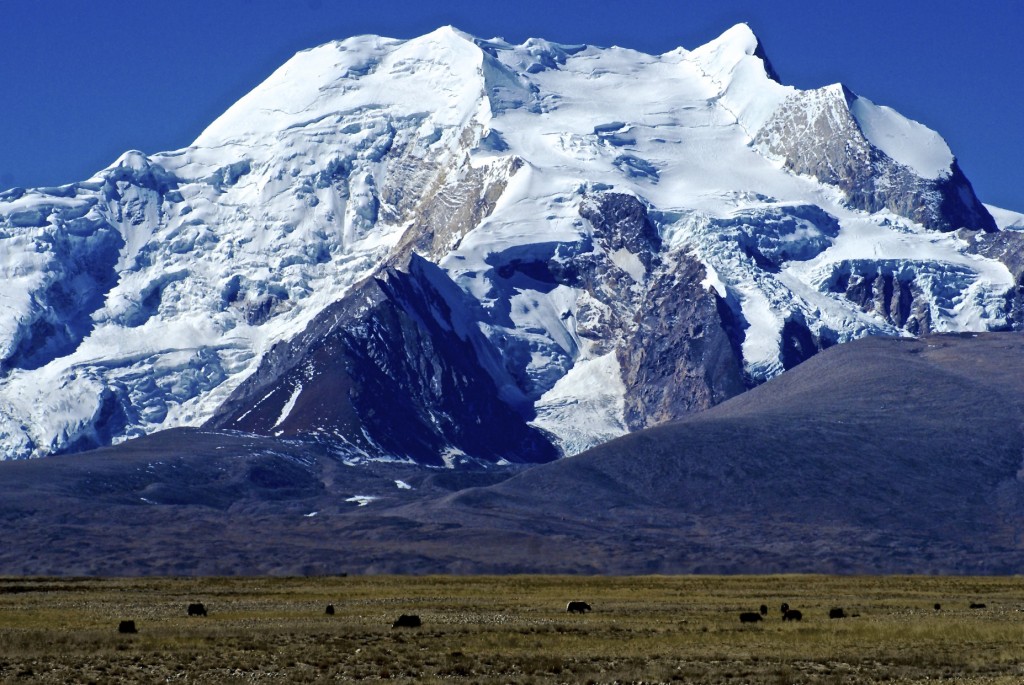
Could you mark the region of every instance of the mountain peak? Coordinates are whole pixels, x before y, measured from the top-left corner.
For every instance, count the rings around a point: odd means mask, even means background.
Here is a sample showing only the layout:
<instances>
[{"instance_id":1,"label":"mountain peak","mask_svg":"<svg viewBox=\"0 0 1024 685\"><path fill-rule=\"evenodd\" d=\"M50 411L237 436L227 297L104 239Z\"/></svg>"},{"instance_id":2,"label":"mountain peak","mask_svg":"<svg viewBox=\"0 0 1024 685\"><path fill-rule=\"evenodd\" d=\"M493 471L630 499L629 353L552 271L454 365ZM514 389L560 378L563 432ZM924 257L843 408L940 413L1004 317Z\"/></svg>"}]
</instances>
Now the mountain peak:
<instances>
[{"instance_id":1,"label":"mountain peak","mask_svg":"<svg viewBox=\"0 0 1024 685\"><path fill-rule=\"evenodd\" d=\"M699 51L715 52L727 57L731 61L736 62L744 56L755 57L761 61L766 75L774 81L781 83L780 78L769 60L762 42L747 23L738 23L727 30L715 39L697 49Z\"/></svg>"},{"instance_id":2,"label":"mountain peak","mask_svg":"<svg viewBox=\"0 0 1024 685\"><path fill-rule=\"evenodd\" d=\"M691 55L700 64L707 75L724 84L735 79L737 70L744 72L745 76L744 80L755 82L766 78L781 85L779 77L769 60L761 42L748 25L743 22L732 27L713 40L693 50Z\"/></svg>"},{"instance_id":3,"label":"mountain peak","mask_svg":"<svg viewBox=\"0 0 1024 685\"><path fill-rule=\"evenodd\" d=\"M743 22L736 24L725 31L708 44L719 44L733 46L741 50L749 55L753 55L759 45L759 39L747 23Z\"/></svg>"},{"instance_id":4,"label":"mountain peak","mask_svg":"<svg viewBox=\"0 0 1024 685\"><path fill-rule=\"evenodd\" d=\"M821 88L822 93L835 98L844 100L848 106L852 104L854 100L859 96L842 82L837 82Z\"/></svg>"},{"instance_id":5,"label":"mountain peak","mask_svg":"<svg viewBox=\"0 0 1024 685\"><path fill-rule=\"evenodd\" d=\"M889 107L877 105L870 100L858 95L840 81L819 89L819 93L836 106L848 111L857 127L869 143L895 161L910 169L921 178L930 179L946 178L951 174L954 156L944 139L936 132L921 123L908 119Z\"/></svg>"},{"instance_id":6,"label":"mountain peak","mask_svg":"<svg viewBox=\"0 0 1024 685\"><path fill-rule=\"evenodd\" d=\"M380 110L391 106L414 102L425 111L447 120L464 121L466 110L474 107L482 87L471 85L478 81L482 51L474 37L451 26L445 26L427 34L407 41L370 36L329 43L298 53L231 107L194 141L194 147L214 148L233 143L253 147L256 141L275 138L283 132L319 126L328 128L346 112Z\"/></svg>"},{"instance_id":7,"label":"mountain peak","mask_svg":"<svg viewBox=\"0 0 1024 685\"><path fill-rule=\"evenodd\" d=\"M459 41L464 41L476 45L480 40L475 36L459 29L452 25L443 25L433 31L411 40Z\"/></svg>"}]
</instances>

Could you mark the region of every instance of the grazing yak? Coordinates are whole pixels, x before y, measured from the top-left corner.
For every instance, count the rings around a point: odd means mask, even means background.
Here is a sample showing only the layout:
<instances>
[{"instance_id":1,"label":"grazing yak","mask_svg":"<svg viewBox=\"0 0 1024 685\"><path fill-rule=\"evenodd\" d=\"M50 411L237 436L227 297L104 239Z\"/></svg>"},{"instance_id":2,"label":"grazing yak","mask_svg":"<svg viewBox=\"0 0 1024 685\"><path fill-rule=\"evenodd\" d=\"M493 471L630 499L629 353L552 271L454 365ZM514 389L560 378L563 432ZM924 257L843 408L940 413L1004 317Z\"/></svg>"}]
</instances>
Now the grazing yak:
<instances>
[{"instance_id":1,"label":"grazing yak","mask_svg":"<svg viewBox=\"0 0 1024 685\"><path fill-rule=\"evenodd\" d=\"M768 606L764 604L760 605L759 611L762 616L766 616L768 613Z\"/></svg>"},{"instance_id":2,"label":"grazing yak","mask_svg":"<svg viewBox=\"0 0 1024 685\"><path fill-rule=\"evenodd\" d=\"M783 615L783 621L802 621L802 612L796 609L787 609Z\"/></svg>"},{"instance_id":3,"label":"grazing yak","mask_svg":"<svg viewBox=\"0 0 1024 685\"><path fill-rule=\"evenodd\" d=\"M207 616L207 610L203 603L190 603L187 608L187 612L188 616Z\"/></svg>"},{"instance_id":4,"label":"grazing yak","mask_svg":"<svg viewBox=\"0 0 1024 685\"><path fill-rule=\"evenodd\" d=\"M757 612L742 612L739 616L741 623L753 623L758 622L763 620L761 614Z\"/></svg>"},{"instance_id":5,"label":"grazing yak","mask_svg":"<svg viewBox=\"0 0 1024 685\"><path fill-rule=\"evenodd\" d=\"M392 623L392 628L414 628L422 626L421 620L418 615L407 615L403 614Z\"/></svg>"},{"instance_id":6,"label":"grazing yak","mask_svg":"<svg viewBox=\"0 0 1024 685\"><path fill-rule=\"evenodd\" d=\"M974 609L982 609L986 608L986 604L984 603L979 603L971 602L969 606L969 608Z\"/></svg>"},{"instance_id":7,"label":"grazing yak","mask_svg":"<svg viewBox=\"0 0 1024 685\"><path fill-rule=\"evenodd\" d=\"M329 604L326 606L325 613L327 615L334 615L335 613L335 609L333 604Z\"/></svg>"},{"instance_id":8,"label":"grazing yak","mask_svg":"<svg viewBox=\"0 0 1024 685\"><path fill-rule=\"evenodd\" d=\"M581 601L571 601L567 603L566 610L567 613L584 613L593 609L588 603Z\"/></svg>"},{"instance_id":9,"label":"grazing yak","mask_svg":"<svg viewBox=\"0 0 1024 685\"><path fill-rule=\"evenodd\" d=\"M133 620L121 620L118 627L118 632L124 634L133 634L137 633L137 629Z\"/></svg>"},{"instance_id":10,"label":"grazing yak","mask_svg":"<svg viewBox=\"0 0 1024 685\"><path fill-rule=\"evenodd\" d=\"M940 611L941 609L941 604L939 603L935 603L934 606L934 610L936 611Z\"/></svg>"},{"instance_id":11,"label":"grazing yak","mask_svg":"<svg viewBox=\"0 0 1024 685\"><path fill-rule=\"evenodd\" d=\"M840 619L848 617L843 608L831 608L829 612L829 619Z\"/></svg>"}]
</instances>

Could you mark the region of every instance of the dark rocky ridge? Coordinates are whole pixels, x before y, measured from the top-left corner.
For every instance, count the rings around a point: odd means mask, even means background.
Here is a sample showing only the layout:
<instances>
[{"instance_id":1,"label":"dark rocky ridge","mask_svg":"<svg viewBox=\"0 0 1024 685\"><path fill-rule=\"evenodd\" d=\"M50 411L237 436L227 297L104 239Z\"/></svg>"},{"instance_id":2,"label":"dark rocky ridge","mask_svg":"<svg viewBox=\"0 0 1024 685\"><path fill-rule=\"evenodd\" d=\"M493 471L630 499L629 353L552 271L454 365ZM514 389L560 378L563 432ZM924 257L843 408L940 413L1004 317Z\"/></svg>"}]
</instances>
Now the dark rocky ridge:
<instances>
[{"instance_id":1,"label":"dark rocky ridge","mask_svg":"<svg viewBox=\"0 0 1024 685\"><path fill-rule=\"evenodd\" d=\"M532 341L500 333L512 325L510 311L484 308L452 281L448 273L414 251L460 239L467 223L461 220L449 234L435 226L456 210L476 213L470 224L490 212L502 187L488 186L471 174L464 183L445 190L477 199L468 206L439 197L425 203L422 243L410 227L396 256L383 270L318 316L301 336L277 346L206 425L269 435L311 435L342 450L369 455L408 458L424 464L440 465L446 453L489 462L547 462L560 454L550 437L528 423L536 417L532 405L571 365L576 350L553 350L560 365L550 378L531 374ZM759 382L744 374L742 352L745 324L738 304L703 286L707 271L685 248L666 251L645 203L633 195L596 191L584 196L578 211L593 231L579 243L515 246L488 255L491 282L502 291L532 290L544 292L566 285L584 293L574 314L578 338L596 354L615 353L625 388L624 423L631 431L654 426L713 407ZM930 302L944 302L945 293L929 291L954 282L961 291L971 282L971 272L940 264L941 273L918 273L930 265L874 259L837 262L826 287L898 329L922 335L932 332ZM712 221L712 236L772 273L789 259L809 259L827 248L840 230L836 219L815 206L783 206ZM809 325L799 310L787 314L781 333L781 363L788 370L836 343L841 332ZM1016 243L1003 233L973 232L975 250L1013 264ZM643 266L643 276L628 272L613 257L626 253ZM1020 296L1009 294L1008 310L1020 311ZM496 431L506 438L491 440Z\"/></svg>"},{"instance_id":2,"label":"dark rocky ridge","mask_svg":"<svg viewBox=\"0 0 1024 685\"><path fill-rule=\"evenodd\" d=\"M480 361L476 349L487 350L479 330L463 325L447 299L469 300L438 267L414 255L405 272L392 268L365 282L349 296L320 314L302 335L273 349L257 373L241 385L206 426L279 436L305 436L341 446L348 451L377 457L396 456L426 464L443 465L442 455L450 448L484 461L542 462L556 458L559 454L545 435L525 422L531 417L528 407L509 405Z\"/></svg>"}]
</instances>

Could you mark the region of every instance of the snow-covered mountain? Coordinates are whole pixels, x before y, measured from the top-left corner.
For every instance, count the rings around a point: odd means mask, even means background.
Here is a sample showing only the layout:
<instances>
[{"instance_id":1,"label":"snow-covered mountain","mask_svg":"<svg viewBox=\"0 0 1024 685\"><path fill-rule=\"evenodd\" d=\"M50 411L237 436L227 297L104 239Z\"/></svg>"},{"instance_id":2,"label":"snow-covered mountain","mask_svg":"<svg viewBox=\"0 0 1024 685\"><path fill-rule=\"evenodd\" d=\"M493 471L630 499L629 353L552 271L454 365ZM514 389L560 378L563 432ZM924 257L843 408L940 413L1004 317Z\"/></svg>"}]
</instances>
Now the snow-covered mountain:
<instances>
[{"instance_id":1,"label":"snow-covered mountain","mask_svg":"<svg viewBox=\"0 0 1024 685\"><path fill-rule=\"evenodd\" d=\"M412 40L359 36L299 53L221 116L188 148L149 156L132 150L84 183L0 193L0 455L12 458L76 451L176 426L203 424L272 435L315 437L348 454L452 464L460 459L544 461L713 405L787 369L825 347L863 336L1020 328L1024 319L1024 236L1013 214L993 209L1005 229L979 201L940 135L837 84L805 92L781 84L751 29L740 24L705 46L653 56L625 49L478 39L448 27Z\"/></svg>"}]
</instances>

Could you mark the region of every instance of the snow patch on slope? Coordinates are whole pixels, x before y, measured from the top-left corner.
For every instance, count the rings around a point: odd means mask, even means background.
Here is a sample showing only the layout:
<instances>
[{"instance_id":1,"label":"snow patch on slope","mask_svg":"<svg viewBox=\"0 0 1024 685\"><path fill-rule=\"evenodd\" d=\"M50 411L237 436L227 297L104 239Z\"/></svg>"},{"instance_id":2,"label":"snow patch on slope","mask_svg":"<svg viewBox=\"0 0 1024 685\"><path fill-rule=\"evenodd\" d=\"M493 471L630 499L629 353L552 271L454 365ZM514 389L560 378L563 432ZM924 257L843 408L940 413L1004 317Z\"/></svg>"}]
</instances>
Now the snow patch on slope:
<instances>
[{"instance_id":1,"label":"snow patch on slope","mask_svg":"<svg viewBox=\"0 0 1024 685\"><path fill-rule=\"evenodd\" d=\"M297 383L292 391L291 395L282 408L279 417L273 425L272 428L276 428L286 421L292 410L302 391L303 387L301 383Z\"/></svg>"},{"instance_id":2,"label":"snow patch on slope","mask_svg":"<svg viewBox=\"0 0 1024 685\"><path fill-rule=\"evenodd\" d=\"M1001 208L986 204L985 206L995 220L1000 230L1024 230L1024 213L1014 211Z\"/></svg>"},{"instance_id":3,"label":"snow patch on slope","mask_svg":"<svg viewBox=\"0 0 1024 685\"><path fill-rule=\"evenodd\" d=\"M850 110L867 139L894 160L909 167L921 177L930 179L948 176L954 159L953 154L944 140L938 133L915 121L908 119L889 107L875 105L865 97L855 97L850 104Z\"/></svg>"},{"instance_id":4,"label":"snow patch on slope","mask_svg":"<svg viewBox=\"0 0 1024 685\"><path fill-rule=\"evenodd\" d=\"M624 418L624 399L625 387L622 381L620 366L613 351L597 358L580 360L548 391L536 402L537 417L530 423L557 436L557 444L567 456L577 454L591 447L627 433Z\"/></svg>"}]
</instances>

